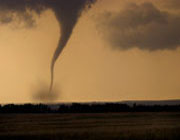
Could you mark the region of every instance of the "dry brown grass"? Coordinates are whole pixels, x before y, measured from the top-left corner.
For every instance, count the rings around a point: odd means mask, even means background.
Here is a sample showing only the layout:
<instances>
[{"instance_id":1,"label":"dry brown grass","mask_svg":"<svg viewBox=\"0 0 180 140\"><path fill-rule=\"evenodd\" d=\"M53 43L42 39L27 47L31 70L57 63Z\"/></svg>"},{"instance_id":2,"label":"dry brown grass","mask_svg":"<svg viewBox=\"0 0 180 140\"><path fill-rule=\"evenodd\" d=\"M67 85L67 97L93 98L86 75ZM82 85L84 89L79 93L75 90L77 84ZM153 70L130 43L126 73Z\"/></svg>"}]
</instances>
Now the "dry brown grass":
<instances>
[{"instance_id":1,"label":"dry brown grass","mask_svg":"<svg viewBox=\"0 0 180 140\"><path fill-rule=\"evenodd\" d=\"M28 139L39 140L43 140L50 139L54 140L58 139L67 140L77 139L78 140L111 139L115 140L119 139L124 140L180 140L180 113L101 113L97 114L0 114L0 140L7 139L23 139L30 140Z\"/></svg>"}]
</instances>

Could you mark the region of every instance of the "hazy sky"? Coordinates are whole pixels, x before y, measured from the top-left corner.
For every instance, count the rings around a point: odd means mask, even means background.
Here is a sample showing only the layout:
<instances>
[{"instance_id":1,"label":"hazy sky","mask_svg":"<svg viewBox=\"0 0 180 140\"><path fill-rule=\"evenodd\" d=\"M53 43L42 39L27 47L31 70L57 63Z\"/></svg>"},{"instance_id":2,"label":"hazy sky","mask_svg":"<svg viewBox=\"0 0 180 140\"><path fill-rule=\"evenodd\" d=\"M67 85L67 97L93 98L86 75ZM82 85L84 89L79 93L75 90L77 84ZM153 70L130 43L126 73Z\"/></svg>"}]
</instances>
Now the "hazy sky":
<instances>
[{"instance_id":1,"label":"hazy sky","mask_svg":"<svg viewBox=\"0 0 180 140\"><path fill-rule=\"evenodd\" d=\"M180 46L180 0L99 0L91 9L84 11L73 31L72 35L61 56L57 61L55 68L55 88L58 92L59 96L57 101L63 101L67 102L76 101L109 101L132 100L141 100L180 99ZM50 81L50 68L51 59L60 37L60 29L59 24L52 10L45 10L40 16L33 14L36 22L32 28L27 28L24 23L16 20L6 24L4 23L0 24L0 103L13 103L36 102L32 97L42 86L48 89ZM0 19L6 18L0 12Z\"/></svg>"}]
</instances>

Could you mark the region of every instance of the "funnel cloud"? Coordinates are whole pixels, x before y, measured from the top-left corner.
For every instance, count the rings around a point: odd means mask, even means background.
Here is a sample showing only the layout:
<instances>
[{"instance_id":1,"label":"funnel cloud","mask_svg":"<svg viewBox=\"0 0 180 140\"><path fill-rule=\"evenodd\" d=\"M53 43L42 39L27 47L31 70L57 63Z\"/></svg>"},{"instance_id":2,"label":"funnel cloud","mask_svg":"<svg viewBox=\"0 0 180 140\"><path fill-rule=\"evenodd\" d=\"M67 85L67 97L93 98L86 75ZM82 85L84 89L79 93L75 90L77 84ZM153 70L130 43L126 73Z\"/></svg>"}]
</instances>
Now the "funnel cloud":
<instances>
[{"instance_id":1,"label":"funnel cloud","mask_svg":"<svg viewBox=\"0 0 180 140\"><path fill-rule=\"evenodd\" d=\"M34 26L35 22L35 20L33 15L35 12L38 16L39 15L44 11L48 9L50 9L54 12L57 19L61 28L61 37L60 37L58 45L54 53L51 64L51 82L49 92L53 91L52 90L54 78L54 67L55 63L62 51L66 45L73 31L73 29L77 22L83 10L91 7L91 4L95 3L96 0L0 0L0 24L7 24L15 20L25 21L24 22L24 23L26 27L30 27Z\"/></svg>"},{"instance_id":2,"label":"funnel cloud","mask_svg":"<svg viewBox=\"0 0 180 140\"><path fill-rule=\"evenodd\" d=\"M89 8L92 3L96 1L94 0L73 0L69 1L65 0L60 1L60 4L55 5L53 8L53 9L55 12L56 16L59 21L61 28L61 38L60 38L58 46L56 50L52 59L51 68L51 79L50 92L51 92L53 84L54 78L54 66L56 61L61 53L63 49L66 45L72 33L74 27L77 22L79 17L80 17L81 13L85 7L87 7ZM59 5L61 6L56 6Z\"/></svg>"}]
</instances>

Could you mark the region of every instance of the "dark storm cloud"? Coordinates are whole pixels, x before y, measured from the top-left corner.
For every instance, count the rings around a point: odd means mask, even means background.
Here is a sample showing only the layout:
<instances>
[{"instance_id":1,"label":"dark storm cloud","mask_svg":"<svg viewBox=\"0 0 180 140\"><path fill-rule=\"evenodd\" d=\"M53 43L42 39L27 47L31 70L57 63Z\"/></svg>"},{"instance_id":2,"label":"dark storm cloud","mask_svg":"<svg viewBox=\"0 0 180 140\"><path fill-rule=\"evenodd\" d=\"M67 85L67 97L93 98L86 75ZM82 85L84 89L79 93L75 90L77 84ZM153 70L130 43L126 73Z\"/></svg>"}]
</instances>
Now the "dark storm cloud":
<instances>
[{"instance_id":1,"label":"dark storm cloud","mask_svg":"<svg viewBox=\"0 0 180 140\"><path fill-rule=\"evenodd\" d=\"M173 15L167 12L162 11L156 7L151 3L145 3L140 5L134 4L130 4L121 11L118 13L105 13L98 27L102 33L105 39L109 41L111 46L118 49L130 49L136 47L137 47L143 50L151 50L176 49L179 45L180 47L180 15L178 16Z\"/></svg>"},{"instance_id":2,"label":"dark storm cloud","mask_svg":"<svg viewBox=\"0 0 180 140\"><path fill-rule=\"evenodd\" d=\"M32 12L33 11L38 14L40 14L43 10L45 7L45 6L42 2L44 1L42 0L0 0L0 23L2 24L6 24L18 19L24 21L30 27L34 25L34 21L33 17Z\"/></svg>"},{"instance_id":3,"label":"dark storm cloud","mask_svg":"<svg viewBox=\"0 0 180 140\"><path fill-rule=\"evenodd\" d=\"M51 91L53 84L53 76L54 66L57 59L66 45L72 33L73 29L79 18L84 8L90 8L91 4L92 4L97 0L0 0L0 23L5 24L9 23L15 19L19 19L25 21L26 24L27 22L28 27L30 27L34 25L33 12L37 14L41 14L44 10L49 9L53 10L58 21L59 21L61 29L61 36L57 49L56 49L52 59L51 68L51 82L50 91Z\"/></svg>"},{"instance_id":4,"label":"dark storm cloud","mask_svg":"<svg viewBox=\"0 0 180 140\"><path fill-rule=\"evenodd\" d=\"M168 8L177 9L179 10L180 8L180 0L159 0L162 5Z\"/></svg>"}]
</instances>

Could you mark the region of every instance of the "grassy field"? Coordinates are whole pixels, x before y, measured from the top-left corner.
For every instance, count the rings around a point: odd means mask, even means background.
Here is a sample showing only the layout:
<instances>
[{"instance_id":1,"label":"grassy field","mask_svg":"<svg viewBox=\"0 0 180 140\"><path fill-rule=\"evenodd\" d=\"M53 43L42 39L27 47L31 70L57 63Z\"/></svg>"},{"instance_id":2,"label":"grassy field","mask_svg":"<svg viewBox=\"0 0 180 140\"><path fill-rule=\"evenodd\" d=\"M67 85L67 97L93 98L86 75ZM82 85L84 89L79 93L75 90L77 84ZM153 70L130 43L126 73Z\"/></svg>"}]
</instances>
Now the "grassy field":
<instances>
[{"instance_id":1,"label":"grassy field","mask_svg":"<svg viewBox=\"0 0 180 140\"><path fill-rule=\"evenodd\" d=\"M74 139L79 140L88 140L92 139L99 140L105 139L110 140L108 139L118 140L116 139L125 140L180 140L180 113L167 113L110 113L88 114L0 114L0 140L17 139L22 139L27 140L31 139L36 140L70 140Z\"/></svg>"}]
</instances>

